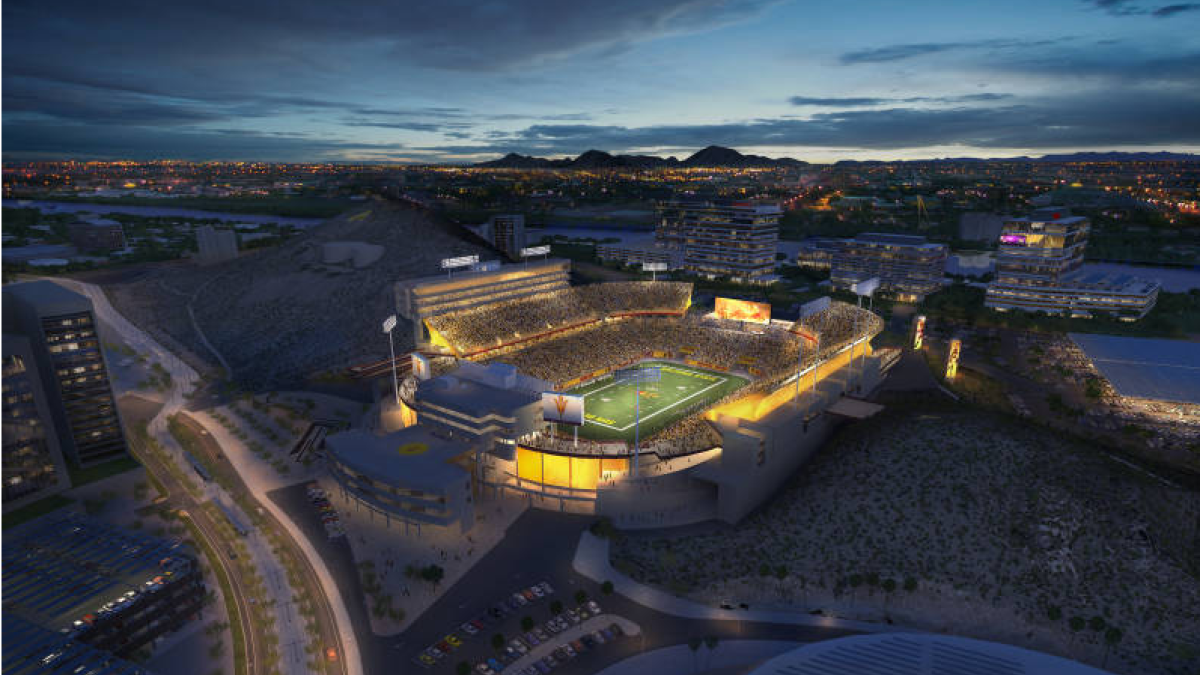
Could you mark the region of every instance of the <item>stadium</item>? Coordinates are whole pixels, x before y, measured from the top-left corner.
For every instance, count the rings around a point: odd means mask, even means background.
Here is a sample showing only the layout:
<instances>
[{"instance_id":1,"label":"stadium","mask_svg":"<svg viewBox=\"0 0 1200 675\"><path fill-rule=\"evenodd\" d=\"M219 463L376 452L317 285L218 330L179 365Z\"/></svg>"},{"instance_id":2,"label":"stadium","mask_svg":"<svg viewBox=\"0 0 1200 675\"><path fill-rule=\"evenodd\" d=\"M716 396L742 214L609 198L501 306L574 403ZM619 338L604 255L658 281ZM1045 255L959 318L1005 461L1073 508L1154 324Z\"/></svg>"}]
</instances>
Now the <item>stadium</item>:
<instances>
[{"instance_id":1,"label":"stadium","mask_svg":"<svg viewBox=\"0 0 1200 675\"><path fill-rule=\"evenodd\" d=\"M611 282L572 286L560 272L565 262L552 260L403 282L396 288L399 313L416 324L420 342L394 400L382 396L380 434L397 448L432 431L441 441L459 444L460 452L371 454L381 461L376 471L362 467L362 453L349 447L351 438L329 437L332 460L354 454L357 481L339 480L347 491L392 518L437 524L470 523L447 507L455 495L423 485L419 504L402 480L383 485L362 476L429 474L448 463L469 477L475 501L494 495L520 495L537 507L607 515L625 526L673 524L718 518L734 522L754 507L811 454L838 420L868 415L878 406L859 399L876 385L887 362L868 343L884 327L878 315L845 302L817 301L799 321L771 319L769 305L719 298L713 312L692 308L692 284L672 281Z\"/></svg>"}]
</instances>

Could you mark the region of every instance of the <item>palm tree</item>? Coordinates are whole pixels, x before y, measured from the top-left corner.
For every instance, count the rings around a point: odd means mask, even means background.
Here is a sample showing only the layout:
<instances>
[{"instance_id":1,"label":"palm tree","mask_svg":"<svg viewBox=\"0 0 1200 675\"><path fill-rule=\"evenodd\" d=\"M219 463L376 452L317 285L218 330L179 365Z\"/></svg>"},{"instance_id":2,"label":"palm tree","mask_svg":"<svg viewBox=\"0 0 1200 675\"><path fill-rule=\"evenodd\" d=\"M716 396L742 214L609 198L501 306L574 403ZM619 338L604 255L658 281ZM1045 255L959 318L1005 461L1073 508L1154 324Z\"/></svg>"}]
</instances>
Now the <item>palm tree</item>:
<instances>
[{"instance_id":1,"label":"palm tree","mask_svg":"<svg viewBox=\"0 0 1200 675\"><path fill-rule=\"evenodd\" d=\"M896 581L890 578L882 580L881 586L885 593L885 600L884 607L886 613L888 599L890 598L891 593L895 591L897 586Z\"/></svg>"},{"instance_id":2,"label":"palm tree","mask_svg":"<svg viewBox=\"0 0 1200 675\"><path fill-rule=\"evenodd\" d=\"M788 568L784 565L778 565L774 571L775 576L779 582L779 593L782 597L783 591L783 582L788 575Z\"/></svg>"},{"instance_id":3,"label":"palm tree","mask_svg":"<svg viewBox=\"0 0 1200 675\"><path fill-rule=\"evenodd\" d=\"M706 669L708 668L711 661L712 652L714 652L718 644L719 640L717 636L709 636L704 639L705 646L707 647Z\"/></svg>"},{"instance_id":4,"label":"palm tree","mask_svg":"<svg viewBox=\"0 0 1200 675\"><path fill-rule=\"evenodd\" d=\"M1110 627L1105 633L1104 638L1106 646L1105 655L1102 667L1106 667L1107 659L1111 650L1122 638L1122 631L1115 627Z\"/></svg>"},{"instance_id":5,"label":"palm tree","mask_svg":"<svg viewBox=\"0 0 1200 675\"><path fill-rule=\"evenodd\" d=\"M1073 647L1073 643L1076 634L1086 626L1086 620L1079 616L1074 616L1069 620L1068 625L1072 632L1072 637L1069 644L1069 648Z\"/></svg>"},{"instance_id":6,"label":"palm tree","mask_svg":"<svg viewBox=\"0 0 1200 675\"><path fill-rule=\"evenodd\" d=\"M692 651L693 657L693 671L697 671L696 655L698 650L702 643L701 638L690 638L688 644L688 648Z\"/></svg>"}]
</instances>

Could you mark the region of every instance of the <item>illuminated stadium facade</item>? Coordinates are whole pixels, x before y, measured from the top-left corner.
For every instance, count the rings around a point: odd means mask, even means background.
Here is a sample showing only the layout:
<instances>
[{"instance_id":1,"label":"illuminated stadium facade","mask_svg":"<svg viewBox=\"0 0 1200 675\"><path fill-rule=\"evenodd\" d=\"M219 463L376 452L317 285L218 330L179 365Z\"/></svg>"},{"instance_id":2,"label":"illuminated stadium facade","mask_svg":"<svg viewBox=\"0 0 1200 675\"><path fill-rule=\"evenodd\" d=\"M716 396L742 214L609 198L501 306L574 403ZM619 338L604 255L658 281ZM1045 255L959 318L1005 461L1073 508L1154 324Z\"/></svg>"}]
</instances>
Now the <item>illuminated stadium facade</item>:
<instances>
[{"instance_id":1,"label":"illuminated stadium facade","mask_svg":"<svg viewBox=\"0 0 1200 675\"><path fill-rule=\"evenodd\" d=\"M691 312L691 284L675 282L616 282L565 288L426 317L424 329L432 338L422 351L437 350L429 380L410 376L400 389L399 413L389 400L383 410L384 447L401 446L412 426L434 430L445 443L458 443L458 452L442 450L437 454L472 476L474 500L496 495L521 496L537 507L607 515L620 526L651 526L719 519L735 523L768 496L812 454L839 420L868 415L879 407L854 397L870 392L880 380L882 359L868 345L884 325L872 312L839 301L797 323L767 319L762 324ZM379 473L393 478L388 490L419 489L423 494L451 493L459 488L403 485L405 474L424 473L418 465L431 457L381 451L390 466ZM581 425L548 422L555 414L551 405L531 418L530 403L547 392L550 398L582 398ZM401 506L383 509L376 499L371 506L403 522L431 522L424 514L406 514ZM354 452L331 436L331 461ZM452 514L440 512L440 522L456 521Z\"/></svg>"}]
</instances>

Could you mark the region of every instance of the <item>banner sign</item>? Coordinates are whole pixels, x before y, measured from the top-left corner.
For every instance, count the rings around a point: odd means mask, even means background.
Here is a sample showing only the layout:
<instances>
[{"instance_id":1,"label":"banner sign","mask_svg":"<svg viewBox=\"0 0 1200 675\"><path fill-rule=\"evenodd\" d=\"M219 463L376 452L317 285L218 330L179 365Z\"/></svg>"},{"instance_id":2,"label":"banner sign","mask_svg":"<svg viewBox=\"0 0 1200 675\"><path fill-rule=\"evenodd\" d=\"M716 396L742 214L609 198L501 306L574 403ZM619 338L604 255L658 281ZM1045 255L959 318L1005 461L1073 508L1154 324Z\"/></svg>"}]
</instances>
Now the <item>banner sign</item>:
<instances>
[{"instance_id":1,"label":"banner sign","mask_svg":"<svg viewBox=\"0 0 1200 675\"><path fill-rule=\"evenodd\" d=\"M915 326L913 348L915 350L919 350L922 348L925 329L926 319L926 315L918 315L915 320L916 321Z\"/></svg>"},{"instance_id":2,"label":"banner sign","mask_svg":"<svg viewBox=\"0 0 1200 675\"><path fill-rule=\"evenodd\" d=\"M549 254L551 249L550 245L543 245L541 246L528 247L521 249L521 257L529 257Z\"/></svg>"}]
</instances>

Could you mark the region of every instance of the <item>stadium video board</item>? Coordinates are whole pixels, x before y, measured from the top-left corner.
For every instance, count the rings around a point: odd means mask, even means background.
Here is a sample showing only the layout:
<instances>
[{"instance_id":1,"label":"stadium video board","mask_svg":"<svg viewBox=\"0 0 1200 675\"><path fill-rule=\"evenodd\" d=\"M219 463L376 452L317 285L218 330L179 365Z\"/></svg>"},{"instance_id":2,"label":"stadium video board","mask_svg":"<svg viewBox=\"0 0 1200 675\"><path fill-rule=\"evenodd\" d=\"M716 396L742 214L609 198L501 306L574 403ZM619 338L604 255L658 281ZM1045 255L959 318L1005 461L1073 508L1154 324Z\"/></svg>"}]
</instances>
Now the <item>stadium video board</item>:
<instances>
[{"instance_id":1,"label":"stadium video board","mask_svg":"<svg viewBox=\"0 0 1200 675\"><path fill-rule=\"evenodd\" d=\"M716 297L715 302L715 313L718 318L730 320L764 324L770 324L771 308L769 304L728 298Z\"/></svg>"},{"instance_id":2,"label":"stadium video board","mask_svg":"<svg viewBox=\"0 0 1200 675\"><path fill-rule=\"evenodd\" d=\"M411 372L416 378L422 381L431 379L431 367L430 362L427 357L417 352L413 352L411 356Z\"/></svg>"},{"instance_id":3,"label":"stadium video board","mask_svg":"<svg viewBox=\"0 0 1200 675\"><path fill-rule=\"evenodd\" d=\"M1005 234L1000 236L1000 241L1002 244L1016 246L1027 246L1027 241L1025 235L1019 234Z\"/></svg>"},{"instance_id":4,"label":"stadium video board","mask_svg":"<svg viewBox=\"0 0 1200 675\"><path fill-rule=\"evenodd\" d=\"M580 426L584 424L584 398L580 396L553 392L543 392L542 399L543 416L545 421Z\"/></svg>"}]
</instances>

